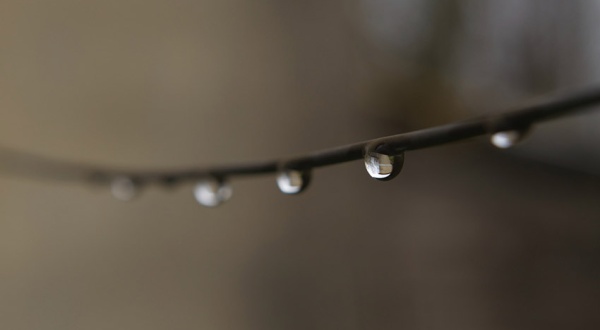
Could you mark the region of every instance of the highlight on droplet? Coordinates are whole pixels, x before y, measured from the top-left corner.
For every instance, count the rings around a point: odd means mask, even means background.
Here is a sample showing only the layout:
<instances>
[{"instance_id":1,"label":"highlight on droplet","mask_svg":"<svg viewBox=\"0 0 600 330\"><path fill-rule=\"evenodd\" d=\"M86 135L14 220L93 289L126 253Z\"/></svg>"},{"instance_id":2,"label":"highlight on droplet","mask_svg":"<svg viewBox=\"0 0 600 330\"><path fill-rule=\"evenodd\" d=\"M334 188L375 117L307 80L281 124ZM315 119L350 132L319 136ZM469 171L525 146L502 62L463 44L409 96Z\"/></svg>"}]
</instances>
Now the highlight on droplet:
<instances>
[{"instance_id":1,"label":"highlight on droplet","mask_svg":"<svg viewBox=\"0 0 600 330\"><path fill-rule=\"evenodd\" d=\"M500 131L495 133L490 137L490 141L495 147L503 149L511 148L512 147L521 141L522 141L527 132L527 129L520 129L514 130Z\"/></svg>"}]
</instances>

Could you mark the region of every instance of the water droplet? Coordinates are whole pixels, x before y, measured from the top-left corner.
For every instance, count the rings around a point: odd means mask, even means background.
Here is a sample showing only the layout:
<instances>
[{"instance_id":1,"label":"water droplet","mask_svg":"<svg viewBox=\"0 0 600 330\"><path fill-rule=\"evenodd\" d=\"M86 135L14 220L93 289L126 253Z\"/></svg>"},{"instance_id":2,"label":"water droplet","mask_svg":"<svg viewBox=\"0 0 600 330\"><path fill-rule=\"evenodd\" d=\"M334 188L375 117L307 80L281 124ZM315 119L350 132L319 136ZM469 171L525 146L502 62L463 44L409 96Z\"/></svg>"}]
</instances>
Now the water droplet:
<instances>
[{"instance_id":1,"label":"water droplet","mask_svg":"<svg viewBox=\"0 0 600 330\"><path fill-rule=\"evenodd\" d=\"M525 134L525 130L511 130L507 131L503 131L494 133L491 137L491 143L496 147L504 149L509 148L513 146L522 140Z\"/></svg>"},{"instance_id":2,"label":"water droplet","mask_svg":"<svg viewBox=\"0 0 600 330\"><path fill-rule=\"evenodd\" d=\"M222 180L213 179L209 179L198 182L193 191L195 198L199 204L209 207L213 207L217 206L231 198L233 192L231 186Z\"/></svg>"},{"instance_id":3,"label":"water droplet","mask_svg":"<svg viewBox=\"0 0 600 330\"><path fill-rule=\"evenodd\" d=\"M390 149L384 145L381 145L372 149L368 149L365 155L365 166L370 176L376 179L384 181L390 180L399 174L403 166L404 160L404 152L394 156Z\"/></svg>"},{"instance_id":4,"label":"water droplet","mask_svg":"<svg viewBox=\"0 0 600 330\"><path fill-rule=\"evenodd\" d=\"M127 177L115 177L111 182L110 190L113 196L117 199L123 201L129 201L136 197L139 191L139 187L137 183L131 178Z\"/></svg>"},{"instance_id":5,"label":"water droplet","mask_svg":"<svg viewBox=\"0 0 600 330\"><path fill-rule=\"evenodd\" d=\"M297 194L301 192L306 189L310 182L310 171L303 171L287 169L281 172L277 177L277 184L279 188L283 193L288 194Z\"/></svg>"}]
</instances>

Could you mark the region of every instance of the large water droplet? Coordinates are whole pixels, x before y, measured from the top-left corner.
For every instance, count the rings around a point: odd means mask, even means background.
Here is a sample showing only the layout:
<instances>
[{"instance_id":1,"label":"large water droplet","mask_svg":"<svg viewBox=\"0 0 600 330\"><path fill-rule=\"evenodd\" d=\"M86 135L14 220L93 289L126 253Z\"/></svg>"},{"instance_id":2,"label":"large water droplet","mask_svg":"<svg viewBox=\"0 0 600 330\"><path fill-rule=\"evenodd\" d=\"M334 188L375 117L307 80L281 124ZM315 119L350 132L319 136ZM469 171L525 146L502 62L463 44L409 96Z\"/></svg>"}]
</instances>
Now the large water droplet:
<instances>
[{"instance_id":1,"label":"large water droplet","mask_svg":"<svg viewBox=\"0 0 600 330\"><path fill-rule=\"evenodd\" d=\"M391 151L385 145L381 145L375 148L367 150L364 160L366 169L370 176L376 179L384 181L390 180L399 174L403 166L404 160L404 153L393 155Z\"/></svg>"},{"instance_id":2,"label":"large water droplet","mask_svg":"<svg viewBox=\"0 0 600 330\"><path fill-rule=\"evenodd\" d=\"M507 131L503 131L494 133L491 137L491 143L496 147L504 149L509 148L513 146L522 140L525 134L525 130L511 130Z\"/></svg>"},{"instance_id":3,"label":"large water droplet","mask_svg":"<svg viewBox=\"0 0 600 330\"><path fill-rule=\"evenodd\" d=\"M213 179L209 179L198 182L193 191L195 198L199 204L209 207L213 207L217 206L231 198L233 192L231 186L222 180Z\"/></svg>"},{"instance_id":4,"label":"large water droplet","mask_svg":"<svg viewBox=\"0 0 600 330\"><path fill-rule=\"evenodd\" d=\"M115 177L111 182L110 189L113 196L117 199L123 201L129 201L136 197L139 191L139 187L137 183L132 179L128 177Z\"/></svg>"},{"instance_id":5,"label":"large water droplet","mask_svg":"<svg viewBox=\"0 0 600 330\"><path fill-rule=\"evenodd\" d=\"M310 171L303 171L287 169L281 172L277 177L277 184L279 188L283 193L288 194L297 194L305 190L308 185L310 181Z\"/></svg>"}]
</instances>

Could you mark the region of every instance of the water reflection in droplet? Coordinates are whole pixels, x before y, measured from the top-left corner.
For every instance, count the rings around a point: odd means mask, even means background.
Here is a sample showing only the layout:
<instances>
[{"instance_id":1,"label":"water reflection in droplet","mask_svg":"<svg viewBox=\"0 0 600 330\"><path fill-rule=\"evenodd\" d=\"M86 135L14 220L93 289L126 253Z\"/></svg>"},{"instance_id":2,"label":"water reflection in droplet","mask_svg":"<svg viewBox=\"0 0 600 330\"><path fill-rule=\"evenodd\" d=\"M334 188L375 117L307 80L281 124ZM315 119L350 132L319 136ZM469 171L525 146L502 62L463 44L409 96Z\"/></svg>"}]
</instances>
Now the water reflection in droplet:
<instances>
[{"instance_id":1,"label":"water reflection in droplet","mask_svg":"<svg viewBox=\"0 0 600 330\"><path fill-rule=\"evenodd\" d=\"M490 140L493 145L499 148L505 149L513 146L522 140L525 134L525 131L519 130L510 130L508 131L503 131L495 133L491 136Z\"/></svg>"},{"instance_id":2,"label":"water reflection in droplet","mask_svg":"<svg viewBox=\"0 0 600 330\"><path fill-rule=\"evenodd\" d=\"M364 160L366 169L370 176L376 179L384 181L390 180L399 174L403 166L404 160L404 152L394 156L391 151L383 145L366 151Z\"/></svg>"},{"instance_id":3,"label":"water reflection in droplet","mask_svg":"<svg viewBox=\"0 0 600 330\"><path fill-rule=\"evenodd\" d=\"M305 190L308 185L310 181L310 171L303 171L287 169L279 173L277 177L277 184L279 188L283 193L288 194L297 194Z\"/></svg>"},{"instance_id":4,"label":"water reflection in droplet","mask_svg":"<svg viewBox=\"0 0 600 330\"><path fill-rule=\"evenodd\" d=\"M111 182L110 189L113 196L117 199L123 201L129 201L136 197L139 191L138 184L132 179L128 177L115 177Z\"/></svg>"},{"instance_id":5,"label":"water reflection in droplet","mask_svg":"<svg viewBox=\"0 0 600 330\"><path fill-rule=\"evenodd\" d=\"M231 186L223 180L212 179L208 179L198 182L196 185L193 192L195 198L199 204L209 207L213 207L217 206L231 198L233 192Z\"/></svg>"}]
</instances>

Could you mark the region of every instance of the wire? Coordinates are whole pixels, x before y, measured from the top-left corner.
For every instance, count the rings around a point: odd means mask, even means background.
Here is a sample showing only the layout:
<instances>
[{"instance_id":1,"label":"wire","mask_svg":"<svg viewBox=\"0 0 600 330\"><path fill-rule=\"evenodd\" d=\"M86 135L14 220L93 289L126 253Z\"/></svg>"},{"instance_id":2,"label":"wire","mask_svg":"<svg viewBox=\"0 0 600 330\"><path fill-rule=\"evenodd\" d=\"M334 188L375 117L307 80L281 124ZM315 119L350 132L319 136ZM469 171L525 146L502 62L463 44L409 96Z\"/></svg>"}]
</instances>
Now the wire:
<instances>
[{"instance_id":1,"label":"wire","mask_svg":"<svg viewBox=\"0 0 600 330\"><path fill-rule=\"evenodd\" d=\"M119 199L128 200L134 197L141 187L148 184L173 185L186 181L200 181L194 190L195 198L202 204L208 206L217 206L231 197L231 188L227 183L228 178L240 176L251 176L278 173L277 182L281 191L288 194L295 194L301 192L308 186L312 169L356 160L364 159L367 171L373 178L386 181L392 179L400 172L404 159L404 152L431 147L484 135L490 135L492 144L500 148L507 148L512 146L523 138L533 124L580 112L596 104L600 104L600 88L597 88L564 96L549 98L496 115L481 117L401 134L378 138L294 157L244 164L175 171L151 171L119 170L46 159L41 157L7 149L0 151L0 169L22 175L36 176L40 178L84 181L101 184L110 184L113 195Z\"/></svg>"}]
</instances>

